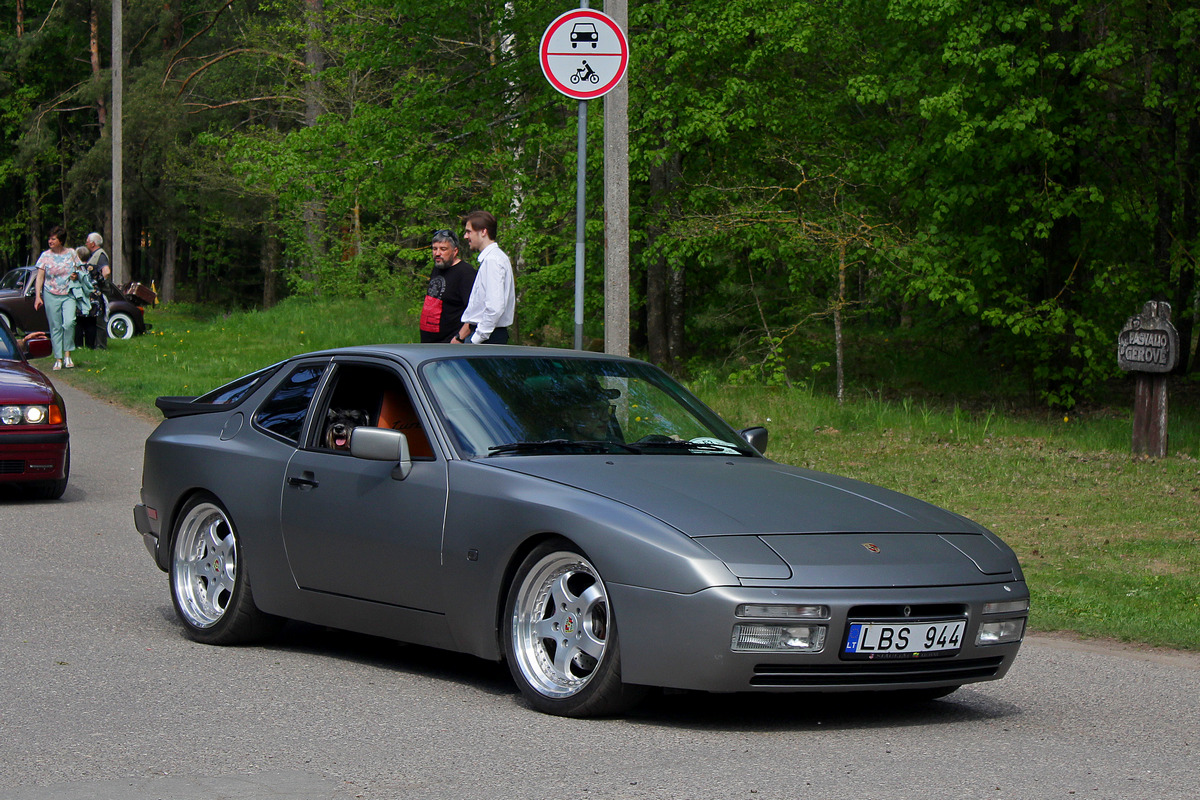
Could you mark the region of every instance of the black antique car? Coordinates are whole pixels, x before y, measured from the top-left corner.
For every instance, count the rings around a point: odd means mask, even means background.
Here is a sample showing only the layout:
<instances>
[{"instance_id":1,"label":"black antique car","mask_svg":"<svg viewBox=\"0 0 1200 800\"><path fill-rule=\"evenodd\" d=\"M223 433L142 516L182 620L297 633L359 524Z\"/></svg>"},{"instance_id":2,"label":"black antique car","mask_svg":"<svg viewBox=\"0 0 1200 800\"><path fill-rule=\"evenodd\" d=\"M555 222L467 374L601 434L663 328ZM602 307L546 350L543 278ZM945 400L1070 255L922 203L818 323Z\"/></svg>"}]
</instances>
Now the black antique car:
<instances>
[{"instance_id":1,"label":"black antique car","mask_svg":"<svg viewBox=\"0 0 1200 800\"><path fill-rule=\"evenodd\" d=\"M28 332L49 330L44 308L34 308L34 297L36 282L36 270L32 265L11 270L0 279L0 317L11 329ZM113 287L109 294L108 335L110 339L128 339L143 333L151 327L145 323L142 305L147 302L146 295L153 299L153 295L138 284L128 284L122 287Z\"/></svg>"}]
</instances>

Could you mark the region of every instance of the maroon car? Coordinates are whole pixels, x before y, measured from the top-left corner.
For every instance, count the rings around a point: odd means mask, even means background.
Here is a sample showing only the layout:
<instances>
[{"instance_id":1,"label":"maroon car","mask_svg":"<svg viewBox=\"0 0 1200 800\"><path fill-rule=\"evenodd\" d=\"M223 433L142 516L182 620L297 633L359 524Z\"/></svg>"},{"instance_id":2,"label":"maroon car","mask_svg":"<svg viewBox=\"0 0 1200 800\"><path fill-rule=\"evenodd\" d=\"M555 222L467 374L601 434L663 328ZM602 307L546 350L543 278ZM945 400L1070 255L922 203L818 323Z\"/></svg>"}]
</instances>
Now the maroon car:
<instances>
[{"instance_id":1,"label":"maroon car","mask_svg":"<svg viewBox=\"0 0 1200 800\"><path fill-rule=\"evenodd\" d=\"M14 336L4 321L0 319L0 484L15 484L45 498L56 499L62 496L67 486L70 466L69 438L64 400L47 376L27 362L28 357L39 358L51 354L51 343L44 335L34 334L24 342Z\"/></svg>"},{"instance_id":2,"label":"maroon car","mask_svg":"<svg viewBox=\"0 0 1200 800\"><path fill-rule=\"evenodd\" d=\"M44 308L34 308L34 296L36 285L36 271L34 267L27 266L11 270L0 279L0 322L7 323L10 329L25 331L48 331ZM108 338L113 339L128 339L151 328L145 323L142 305L155 302L155 295L149 288L137 283L131 283L119 288L114 287L108 294Z\"/></svg>"}]
</instances>

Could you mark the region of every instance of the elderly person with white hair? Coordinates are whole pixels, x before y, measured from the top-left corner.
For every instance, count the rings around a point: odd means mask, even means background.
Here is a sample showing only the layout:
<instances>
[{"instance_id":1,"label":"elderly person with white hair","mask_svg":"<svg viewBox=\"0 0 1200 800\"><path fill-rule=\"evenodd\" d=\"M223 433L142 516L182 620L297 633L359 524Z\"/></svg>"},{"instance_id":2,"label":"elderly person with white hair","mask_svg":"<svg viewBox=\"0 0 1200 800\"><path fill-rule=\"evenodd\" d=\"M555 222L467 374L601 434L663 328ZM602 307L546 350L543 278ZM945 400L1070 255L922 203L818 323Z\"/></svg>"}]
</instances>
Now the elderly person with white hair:
<instances>
[{"instance_id":1,"label":"elderly person with white hair","mask_svg":"<svg viewBox=\"0 0 1200 800\"><path fill-rule=\"evenodd\" d=\"M103 237L97 232L88 233L85 246L89 254L85 261L85 266L89 272L95 289L91 296L91 309L82 309L77 325L79 344L83 344L92 349L107 349L107 300L102 288L108 285L111 275L111 268L107 253L102 249Z\"/></svg>"}]
</instances>

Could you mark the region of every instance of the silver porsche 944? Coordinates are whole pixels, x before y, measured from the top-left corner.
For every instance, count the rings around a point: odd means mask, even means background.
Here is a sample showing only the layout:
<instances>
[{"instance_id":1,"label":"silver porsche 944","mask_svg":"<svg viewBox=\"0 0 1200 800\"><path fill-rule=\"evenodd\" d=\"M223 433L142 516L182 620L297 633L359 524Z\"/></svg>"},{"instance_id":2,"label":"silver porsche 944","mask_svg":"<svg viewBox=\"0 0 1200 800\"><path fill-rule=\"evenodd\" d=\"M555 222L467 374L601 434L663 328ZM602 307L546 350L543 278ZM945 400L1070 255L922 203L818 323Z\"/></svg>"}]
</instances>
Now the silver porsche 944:
<instances>
[{"instance_id":1,"label":"silver porsche 944","mask_svg":"<svg viewBox=\"0 0 1200 800\"><path fill-rule=\"evenodd\" d=\"M146 442L141 498L134 521L158 567L168 574L171 597L187 636L221 646L261 640L288 618L504 661L529 704L552 715L585 716L620 713L654 687L721 692L901 691L906 697L937 698L964 684L1003 678L1017 655L1028 617L1029 593L1015 555L995 534L960 516L886 489L768 460L764 428L736 431L663 371L635 359L536 348L398 345L345 348L296 356L199 396L158 398L165 418Z\"/></svg>"}]
</instances>

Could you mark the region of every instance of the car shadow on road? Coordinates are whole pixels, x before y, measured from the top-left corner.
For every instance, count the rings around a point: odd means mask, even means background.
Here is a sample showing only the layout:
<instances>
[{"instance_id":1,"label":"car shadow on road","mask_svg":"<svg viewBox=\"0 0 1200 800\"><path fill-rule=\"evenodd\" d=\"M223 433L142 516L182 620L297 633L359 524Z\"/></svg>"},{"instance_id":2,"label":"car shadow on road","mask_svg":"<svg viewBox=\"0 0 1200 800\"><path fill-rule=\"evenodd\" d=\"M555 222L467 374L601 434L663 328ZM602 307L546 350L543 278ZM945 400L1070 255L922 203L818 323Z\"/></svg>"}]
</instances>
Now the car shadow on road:
<instances>
[{"instance_id":1,"label":"car shadow on road","mask_svg":"<svg viewBox=\"0 0 1200 800\"><path fill-rule=\"evenodd\" d=\"M477 690L489 695L517 697L518 693L504 664L433 648L409 644L395 640L289 620L280 632L259 646L281 652L292 652L351 661L361 665L400 671L428 678L470 685Z\"/></svg>"},{"instance_id":2,"label":"car shadow on road","mask_svg":"<svg viewBox=\"0 0 1200 800\"><path fill-rule=\"evenodd\" d=\"M721 694L652 690L641 703L623 716L623 721L633 724L724 731L850 730L872 728L909 728L1000 719L1024 713L1018 705L997 698L995 693L967 686L939 700L916 700L899 693L845 693ZM351 661L358 664L461 685L535 713L519 694L505 664L363 634L289 621L279 634L260 646L275 651Z\"/></svg>"},{"instance_id":3,"label":"car shadow on road","mask_svg":"<svg viewBox=\"0 0 1200 800\"><path fill-rule=\"evenodd\" d=\"M651 725L721 731L851 730L873 728L909 728L1000 719L1024 713L1019 706L997 698L993 695L968 686L935 701L908 697L899 692L740 694L711 694L695 692L655 692L626 716L630 721Z\"/></svg>"},{"instance_id":4,"label":"car shadow on road","mask_svg":"<svg viewBox=\"0 0 1200 800\"><path fill-rule=\"evenodd\" d=\"M850 730L876 728L913 728L996 720L1025 714L1020 706L997 697L1003 682L968 685L944 698L933 700L916 699L899 692L831 693L723 694L655 689L618 721L631 724L718 731L751 731ZM463 686L536 714L518 691L504 663L374 636L289 620L275 636L255 646L265 651L350 662L359 665ZM158 611L170 627L179 627L173 608L167 604Z\"/></svg>"}]
</instances>

